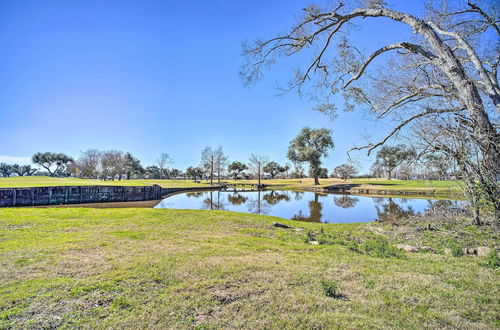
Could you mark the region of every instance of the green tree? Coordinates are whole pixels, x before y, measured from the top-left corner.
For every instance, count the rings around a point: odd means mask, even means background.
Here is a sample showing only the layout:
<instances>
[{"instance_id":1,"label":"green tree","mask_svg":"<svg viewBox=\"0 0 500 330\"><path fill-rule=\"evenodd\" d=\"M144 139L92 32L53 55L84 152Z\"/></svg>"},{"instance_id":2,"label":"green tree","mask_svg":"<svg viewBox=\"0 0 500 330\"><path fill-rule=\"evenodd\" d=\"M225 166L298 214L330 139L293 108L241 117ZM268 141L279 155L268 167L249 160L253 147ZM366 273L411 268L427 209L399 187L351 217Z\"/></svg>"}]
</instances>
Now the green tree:
<instances>
[{"instance_id":1,"label":"green tree","mask_svg":"<svg viewBox=\"0 0 500 330\"><path fill-rule=\"evenodd\" d=\"M169 178L173 178L182 177L184 175L182 171L178 169L174 168L173 168L168 171L168 176Z\"/></svg>"},{"instance_id":2,"label":"green tree","mask_svg":"<svg viewBox=\"0 0 500 330\"><path fill-rule=\"evenodd\" d=\"M31 165L21 165L15 164L11 166L13 172L19 175L20 176L30 176L36 172L37 170L36 168L32 168Z\"/></svg>"},{"instance_id":3,"label":"green tree","mask_svg":"<svg viewBox=\"0 0 500 330\"><path fill-rule=\"evenodd\" d=\"M315 185L319 185L319 178L321 170L321 158L327 155L328 150L334 147L334 143L331 134L330 130L324 128L320 129L312 129L308 127L304 127L296 138L291 141L288 150L287 157L293 162L308 162L315 181Z\"/></svg>"},{"instance_id":4,"label":"green tree","mask_svg":"<svg viewBox=\"0 0 500 330\"><path fill-rule=\"evenodd\" d=\"M399 145L395 146L383 146L377 153L377 160L387 173L389 181L391 180L393 171L396 168L404 162L412 159L416 157L415 151L403 145Z\"/></svg>"},{"instance_id":5,"label":"green tree","mask_svg":"<svg viewBox=\"0 0 500 330\"><path fill-rule=\"evenodd\" d=\"M228 165L228 170L230 174L230 175L234 177L234 180L237 180L238 175L244 171L248 169L247 165L238 161L234 161Z\"/></svg>"},{"instance_id":6,"label":"green tree","mask_svg":"<svg viewBox=\"0 0 500 330\"><path fill-rule=\"evenodd\" d=\"M32 156L32 160L35 164L39 165L47 170L50 176L53 176L62 171L64 171L64 169L69 163L73 162L73 159L67 155L63 153L42 152L38 152Z\"/></svg>"},{"instance_id":7,"label":"green tree","mask_svg":"<svg viewBox=\"0 0 500 330\"><path fill-rule=\"evenodd\" d=\"M124 166L124 170L127 180L128 180L133 176L138 176L144 173L144 169L141 165L140 160L135 157L129 152L127 152L123 157Z\"/></svg>"},{"instance_id":8,"label":"green tree","mask_svg":"<svg viewBox=\"0 0 500 330\"><path fill-rule=\"evenodd\" d=\"M188 178L192 178L195 181L197 181L197 178L200 178L200 181L203 177L204 171L199 167L193 167L191 166L186 169L186 175Z\"/></svg>"},{"instance_id":9,"label":"green tree","mask_svg":"<svg viewBox=\"0 0 500 330\"><path fill-rule=\"evenodd\" d=\"M155 165L151 165L153 166L147 166L145 169L145 174L147 178L152 179L160 179L161 175L161 171L159 167Z\"/></svg>"},{"instance_id":10,"label":"green tree","mask_svg":"<svg viewBox=\"0 0 500 330\"><path fill-rule=\"evenodd\" d=\"M264 166L263 171L271 176L271 177L273 180L277 174L288 171L289 167L287 166L282 166L276 162L272 161L271 161Z\"/></svg>"},{"instance_id":11,"label":"green tree","mask_svg":"<svg viewBox=\"0 0 500 330\"><path fill-rule=\"evenodd\" d=\"M12 166L6 163L2 163L4 162L0 163L0 173L1 173L3 177L9 177L13 172Z\"/></svg>"},{"instance_id":12,"label":"green tree","mask_svg":"<svg viewBox=\"0 0 500 330\"><path fill-rule=\"evenodd\" d=\"M342 165L335 167L334 171L333 172L333 176L338 177L344 180L344 181L357 174L358 170L352 165L348 164L342 164Z\"/></svg>"}]
</instances>

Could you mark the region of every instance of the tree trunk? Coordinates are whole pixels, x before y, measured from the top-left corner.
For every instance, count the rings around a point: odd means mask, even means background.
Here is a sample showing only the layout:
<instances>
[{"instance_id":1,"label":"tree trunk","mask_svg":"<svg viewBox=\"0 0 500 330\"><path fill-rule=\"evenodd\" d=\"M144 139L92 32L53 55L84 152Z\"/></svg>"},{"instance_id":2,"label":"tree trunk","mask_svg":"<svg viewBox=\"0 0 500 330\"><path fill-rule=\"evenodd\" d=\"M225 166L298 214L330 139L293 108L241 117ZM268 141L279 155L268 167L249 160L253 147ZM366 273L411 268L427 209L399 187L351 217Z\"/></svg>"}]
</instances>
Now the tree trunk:
<instances>
[{"instance_id":1,"label":"tree trunk","mask_svg":"<svg viewBox=\"0 0 500 330\"><path fill-rule=\"evenodd\" d=\"M213 164L210 169L210 185L214 184L213 183L213 174L214 176Z\"/></svg>"},{"instance_id":2,"label":"tree trunk","mask_svg":"<svg viewBox=\"0 0 500 330\"><path fill-rule=\"evenodd\" d=\"M316 173L315 172L314 179L315 184L314 182L315 185L320 185L319 178L318 179L318 174Z\"/></svg>"},{"instance_id":3,"label":"tree trunk","mask_svg":"<svg viewBox=\"0 0 500 330\"><path fill-rule=\"evenodd\" d=\"M480 219L480 212L479 207L476 202L475 204L477 205L471 205L472 209L472 225L480 226L482 223Z\"/></svg>"}]
</instances>

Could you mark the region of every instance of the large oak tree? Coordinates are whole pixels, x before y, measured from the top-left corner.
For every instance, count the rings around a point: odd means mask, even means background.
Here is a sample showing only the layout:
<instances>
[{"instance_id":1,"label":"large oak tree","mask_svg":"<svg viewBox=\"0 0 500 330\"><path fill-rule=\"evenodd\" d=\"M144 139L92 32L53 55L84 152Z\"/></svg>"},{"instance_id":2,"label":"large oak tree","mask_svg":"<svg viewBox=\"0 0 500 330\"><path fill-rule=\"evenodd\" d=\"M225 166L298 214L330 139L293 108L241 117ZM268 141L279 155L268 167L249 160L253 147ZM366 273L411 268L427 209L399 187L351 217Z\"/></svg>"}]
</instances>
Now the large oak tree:
<instances>
[{"instance_id":1,"label":"large oak tree","mask_svg":"<svg viewBox=\"0 0 500 330\"><path fill-rule=\"evenodd\" d=\"M413 126L422 127L421 123L425 122L434 135L425 139L427 146L421 153L439 151L455 159L473 194L485 193L495 207L496 217L500 217L500 191L495 179L500 172L500 135L498 131L498 120L500 113L500 90L498 76L500 56L498 13L494 1L427 1L422 16L417 16L388 7L383 0L353 1L346 3L338 2L329 7L307 6L296 23L285 33L266 40L246 45L243 52L248 59L241 72L248 83L260 78L264 67L274 64L279 57L314 53L307 65L298 68L290 83L290 89L295 89L302 93L306 91L317 100L317 110L333 114L339 105L331 100L334 94L342 94L345 100L345 110L366 109L377 118L392 118L395 122L382 139L357 148L370 152ZM411 32L400 40L383 44L370 51L363 51L364 45L350 35L354 27L364 26L367 17L382 28L371 31L363 30L364 38L385 40L375 33L388 26L390 21L408 27ZM473 147L452 149L448 141L458 138L460 142L466 140ZM469 150L476 151L479 156L472 163Z\"/></svg>"},{"instance_id":2,"label":"large oak tree","mask_svg":"<svg viewBox=\"0 0 500 330\"><path fill-rule=\"evenodd\" d=\"M329 149L333 148L334 144L331 135L330 130L326 129L312 129L308 127L304 127L298 135L298 136L291 141L289 146L287 155L290 160L294 162L308 162L310 166L310 171L314 177L315 185L319 185L319 177L321 173L321 158L327 155Z\"/></svg>"}]
</instances>

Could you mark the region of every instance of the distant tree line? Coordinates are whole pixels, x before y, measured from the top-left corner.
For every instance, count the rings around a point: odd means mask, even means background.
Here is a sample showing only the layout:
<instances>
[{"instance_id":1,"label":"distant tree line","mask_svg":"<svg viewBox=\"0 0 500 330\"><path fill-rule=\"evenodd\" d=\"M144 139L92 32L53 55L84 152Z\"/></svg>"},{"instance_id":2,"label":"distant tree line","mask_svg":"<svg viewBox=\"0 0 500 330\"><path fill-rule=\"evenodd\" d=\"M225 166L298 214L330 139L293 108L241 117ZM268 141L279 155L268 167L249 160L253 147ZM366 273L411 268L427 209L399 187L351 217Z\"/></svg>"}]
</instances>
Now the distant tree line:
<instances>
[{"instance_id":1,"label":"distant tree line","mask_svg":"<svg viewBox=\"0 0 500 330\"><path fill-rule=\"evenodd\" d=\"M321 160L334 145L330 131L326 129L313 129L306 127L290 143L287 155L292 164L288 163L283 165L271 160L266 156L252 154L248 162L230 161L221 146L204 148L201 154L200 164L196 166L189 166L185 172L170 166L175 162L167 153L162 153L153 165L143 166L138 158L129 152L114 150L103 151L95 149L89 149L81 153L76 160L64 153L38 152L32 156L32 162L40 168L38 169L30 165L25 165L0 163L0 175L7 177L14 175L20 176L43 175L108 180L137 179L191 179L196 182L205 179L211 184L215 182L220 183L222 179L257 179L260 185L261 179L290 178L300 179L308 176L316 179L314 183L319 184L319 179L331 177L347 180L356 177L367 177L409 179L459 179L453 159L438 152L427 154L423 157L419 157L414 149L406 145L382 146L378 152L369 174L360 174L354 163L346 163L335 167L329 176L327 168L321 166ZM305 164L309 164L309 169L306 176Z\"/></svg>"}]
</instances>

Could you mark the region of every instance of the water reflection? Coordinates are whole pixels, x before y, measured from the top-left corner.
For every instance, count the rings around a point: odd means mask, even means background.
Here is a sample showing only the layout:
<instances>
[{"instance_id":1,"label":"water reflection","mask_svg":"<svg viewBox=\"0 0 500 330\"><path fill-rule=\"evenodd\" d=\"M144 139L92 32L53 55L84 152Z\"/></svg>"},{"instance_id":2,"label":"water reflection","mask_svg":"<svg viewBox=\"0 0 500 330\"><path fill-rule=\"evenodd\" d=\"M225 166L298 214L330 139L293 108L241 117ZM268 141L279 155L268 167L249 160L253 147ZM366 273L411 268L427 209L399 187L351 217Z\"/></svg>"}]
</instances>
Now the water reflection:
<instances>
[{"instance_id":1,"label":"water reflection","mask_svg":"<svg viewBox=\"0 0 500 330\"><path fill-rule=\"evenodd\" d=\"M263 199L270 205L275 205L282 201L287 201L291 200L287 192L270 191L270 192L263 195Z\"/></svg>"},{"instance_id":2,"label":"water reflection","mask_svg":"<svg viewBox=\"0 0 500 330\"><path fill-rule=\"evenodd\" d=\"M261 196L262 194L260 190L259 190L254 198L250 198L247 204L247 208L248 212L258 214L269 214L271 209L270 205Z\"/></svg>"},{"instance_id":3,"label":"water reflection","mask_svg":"<svg viewBox=\"0 0 500 330\"><path fill-rule=\"evenodd\" d=\"M200 191L201 192L189 192L185 193L186 197L190 198L192 197L197 198L201 196L203 196L204 193Z\"/></svg>"},{"instance_id":4,"label":"water reflection","mask_svg":"<svg viewBox=\"0 0 500 330\"><path fill-rule=\"evenodd\" d=\"M458 209L464 203L453 201L445 201L383 197L375 197L317 193L312 192L278 191L205 191L174 195L163 200L155 207L162 208L225 210L261 214L265 214L303 221L316 222L334 222L338 223L347 222L394 221L408 217L416 213L438 207L453 208Z\"/></svg>"},{"instance_id":5,"label":"water reflection","mask_svg":"<svg viewBox=\"0 0 500 330\"><path fill-rule=\"evenodd\" d=\"M340 197L333 197L335 205L342 208L351 208L355 206L359 200L358 198L355 198L348 195L343 195Z\"/></svg>"},{"instance_id":6,"label":"water reflection","mask_svg":"<svg viewBox=\"0 0 500 330\"><path fill-rule=\"evenodd\" d=\"M305 192L295 191L293 192L294 198L294 200L298 201L302 200L304 193Z\"/></svg>"},{"instance_id":7,"label":"water reflection","mask_svg":"<svg viewBox=\"0 0 500 330\"><path fill-rule=\"evenodd\" d=\"M376 205L375 206L377 213L377 220L383 222L394 222L400 219L406 219L415 214L416 213L412 206L408 205L409 200L407 199L399 198L399 203L396 203L394 198L389 197L387 198L376 198L375 201Z\"/></svg>"},{"instance_id":8,"label":"water reflection","mask_svg":"<svg viewBox=\"0 0 500 330\"><path fill-rule=\"evenodd\" d=\"M241 205L247 202L248 198L244 196L237 192L232 193L234 194L229 194L227 197L228 201L233 205Z\"/></svg>"},{"instance_id":9,"label":"water reflection","mask_svg":"<svg viewBox=\"0 0 500 330\"><path fill-rule=\"evenodd\" d=\"M221 199L221 191L209 191L206 197L203 201L201 208L201 209L214 210L225 210L226 208L226 203L224 203ZM201 197L204 195L201 195L197 197Z\"/></svg>"},{"instance_id":10,"label":"water reflection","mask_svg":"<svg viewBox=\"0 0 500 330\"><path fill-rule=\"evenodd\" d=\"M322 203L319 202L319 194L315 193L314 196L314 200L309 201L308 205L309 207L309 216L305 216L302 211L303 210L299 210L298 214L294 215L292 219L301 221L312 222L321 222L321 220L323 216L322 211L323 207Z\"/></svg>"}]
</instances>

